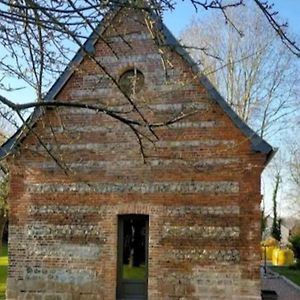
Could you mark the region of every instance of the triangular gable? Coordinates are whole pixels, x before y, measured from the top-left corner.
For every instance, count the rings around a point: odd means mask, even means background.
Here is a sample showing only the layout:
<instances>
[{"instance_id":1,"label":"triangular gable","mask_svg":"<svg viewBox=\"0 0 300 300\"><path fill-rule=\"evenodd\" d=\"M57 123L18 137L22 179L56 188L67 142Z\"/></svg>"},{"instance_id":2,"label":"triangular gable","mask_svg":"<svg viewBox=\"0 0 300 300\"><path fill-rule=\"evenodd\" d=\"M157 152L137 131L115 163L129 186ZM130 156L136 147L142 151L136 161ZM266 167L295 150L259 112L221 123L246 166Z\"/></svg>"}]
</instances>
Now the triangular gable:
<instances>
[{"instance_id":1,"label":"triangular gable","mask_svg":"<svg viewBox=\"0 0 300 300\"><path fill-rule=\"evenodd\" d=\"M158 16L153 13L152 11L151 16L155 21L158 28L165 38L165 44L172 50L177 52L191 68L195 75L197 75L201 84L206 90L211 99L215 101L232 121L235 126L249 139L252 151L267 154L266 163L267 164L275 152L271 145L269 144L252 130L233 110L212 84L206 76L202 75L198 65L193 60L187 51L182 46ZM58 79L49 90L45 97L45 101L49 102L53 100L62 89L74 72L76 68L83 60L87 52L88 53L93 53L95 44L100 36L105 30L109 21L123 8L119 7L117 8L112 8L102 20L97 27L84 44L83 49L79 49L79 50ZM11 152L21 139L28 131L24 125L7 141L0 147L0 159L2 159L11 153ZM34 125L41 115L43 111L41 108L36 108L28 120L30 127Z\"/></svg>"}]
</instances>

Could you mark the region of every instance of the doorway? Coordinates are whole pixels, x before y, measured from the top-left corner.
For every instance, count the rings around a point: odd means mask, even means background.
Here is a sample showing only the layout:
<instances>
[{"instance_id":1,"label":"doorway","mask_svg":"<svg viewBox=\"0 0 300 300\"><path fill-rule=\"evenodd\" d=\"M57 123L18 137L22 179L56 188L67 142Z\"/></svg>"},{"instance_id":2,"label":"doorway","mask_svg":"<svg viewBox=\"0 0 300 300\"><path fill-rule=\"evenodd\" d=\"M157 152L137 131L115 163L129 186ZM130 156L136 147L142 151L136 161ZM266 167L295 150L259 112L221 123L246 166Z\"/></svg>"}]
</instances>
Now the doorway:
<instances>
[{"instance_id":1,"label":"doorway","mask_svg":"<svg viewBox=\"0 0 300 300\"><path fill-rule=\"evenodd\" d=\"M143 300L147 299L148 268L148 239L149 215L137 215L131 214L129 215L122 215L118 217L118 263L117 286L117 300L123 300L128 299Z\"/></svg>"}]
</instances>

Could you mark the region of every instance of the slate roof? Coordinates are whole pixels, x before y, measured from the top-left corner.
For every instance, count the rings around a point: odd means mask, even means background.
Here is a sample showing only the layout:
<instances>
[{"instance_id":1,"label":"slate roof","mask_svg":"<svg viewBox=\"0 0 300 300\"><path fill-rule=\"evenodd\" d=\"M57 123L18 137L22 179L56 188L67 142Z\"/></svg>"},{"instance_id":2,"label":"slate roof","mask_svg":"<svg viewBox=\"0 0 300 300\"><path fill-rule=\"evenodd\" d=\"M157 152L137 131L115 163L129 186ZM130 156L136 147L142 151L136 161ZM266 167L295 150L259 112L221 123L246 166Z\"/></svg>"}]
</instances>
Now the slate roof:
<instances>
[{"instance_id":1,"label":"slate roof","mask_svg":"<svg viewBox=\"0 0 300 300\"><path fill-rule=\"evenodd\" d=\"M267 155L266 164L268 163L276 152L276 150L249 127L233 110L212 84L206 76L202 75L198 65L193 60L187 51L183 47L166 26L154 12L152 12L152 17L159 26L159 29L164 36L166 45L179 54L187 63L198 77L200 82L206 89L208 93L215 102L219 104L224 111L241 131L251 142L251 149L255 152L260 152ZM94 51L94 46L99 37L109 24L109 19L111 19L123 8L121 7L111 9L101 21L97 27L84 44L84 50L80 49L65 69L61 75L51 87L45 97L45 101L53 101L59 92L71 76L76 67L81 63L85 56L84 52L93 53ZM28 130L25 125L20 127L18 131L0 147L0 160L10 154ZM33 126L42 114L43 110L37 107L28 119L27 123Z\"/></svg>"}]
</instances>

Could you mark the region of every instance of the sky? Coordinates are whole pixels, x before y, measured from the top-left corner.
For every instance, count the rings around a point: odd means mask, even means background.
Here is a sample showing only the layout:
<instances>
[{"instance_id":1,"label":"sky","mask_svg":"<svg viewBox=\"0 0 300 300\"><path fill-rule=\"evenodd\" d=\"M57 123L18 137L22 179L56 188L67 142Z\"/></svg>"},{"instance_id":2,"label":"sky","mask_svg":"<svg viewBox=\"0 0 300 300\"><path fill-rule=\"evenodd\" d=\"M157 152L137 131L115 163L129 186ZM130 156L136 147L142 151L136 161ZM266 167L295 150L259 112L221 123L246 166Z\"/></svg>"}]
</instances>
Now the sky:
<instances>
[{"instance_id":1,"label":"sky","mask_svg":"<svg viewBox=\"0 0 300 300\"><path fill-rule=\"evenodd\" d=\"M165 23L175 36L178 37L180 33L184 28L188 24L193 16L200 17L208 13L203 10L203 9L198 11L197 14L191 3L187 0L183 1L175 1L179 3L175 6L175 11L169 12L165 14L164 21ZM270 2L274 3L274 10L279 12L279 16L281 17L283 21L288 21L291 32L296 33L300 35L300 0L271 0ZM245 0L250 2L251 0Z\"/></svg>"}]
</instances>

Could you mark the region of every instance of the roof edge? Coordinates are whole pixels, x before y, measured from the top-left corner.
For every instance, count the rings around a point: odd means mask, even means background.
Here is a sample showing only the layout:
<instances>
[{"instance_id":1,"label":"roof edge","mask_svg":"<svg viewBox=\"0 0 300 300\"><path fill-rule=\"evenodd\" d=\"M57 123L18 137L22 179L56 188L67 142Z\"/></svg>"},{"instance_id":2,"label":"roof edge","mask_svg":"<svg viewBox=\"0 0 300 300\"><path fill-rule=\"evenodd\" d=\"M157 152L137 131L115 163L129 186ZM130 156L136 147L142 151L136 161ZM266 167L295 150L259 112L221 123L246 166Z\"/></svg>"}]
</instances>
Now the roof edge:
<instances>
[{"instance_id":1,"label":"roof edge","mask_svg":"<svg viewBox=\"0 0 300 300\"><path fill-rule=\"evenodd\" d=\"M28 126L33 126L43 112L43 111L42 107L36 107L32 113L27 119L23 125L8 139L0 146L0 161L4 159L9 155L10 155L15 148L18 142L22 137L24 133L30 131L30 127L29 129Z\"/></svg>"}]
</instances>

